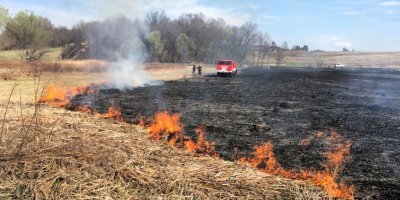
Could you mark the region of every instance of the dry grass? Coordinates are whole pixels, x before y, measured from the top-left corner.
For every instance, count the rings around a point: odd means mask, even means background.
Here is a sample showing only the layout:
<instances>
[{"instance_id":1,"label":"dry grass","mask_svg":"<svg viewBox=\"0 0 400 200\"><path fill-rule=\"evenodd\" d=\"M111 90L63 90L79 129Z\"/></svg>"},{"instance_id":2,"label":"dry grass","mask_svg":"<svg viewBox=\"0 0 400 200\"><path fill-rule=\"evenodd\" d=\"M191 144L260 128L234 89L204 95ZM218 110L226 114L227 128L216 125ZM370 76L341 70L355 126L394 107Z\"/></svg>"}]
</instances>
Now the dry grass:
<instances>
[{"instance_id":1,"label":"dry grass","mask_svg":"<svg viewBox=\"0 0 400 200\"><path fill-rule=\"evenodd\" d=\"M94 82L102 79L100 75L94 78L87 74L69 73L55 74L47 73L41 76L42 83L34 82L32 77L20 76L14 81L0 81L0 112L2 116L0 125L4 123L0 140L0 199L322 199L327 197L321 189L303 182L290 180L268 175L244 165L210 157L196 157L185 151L171 147L163 143L148 139L147 131L137 126L99 118L91 115L61 109L34 103L34 96L41 91L45 81L71 86ZM171 70L153 70L153 72L162 74L186 72L186 67ZM12 90L14 94L9 98Z\"/></svg>"},{"instance_id":2,"label":"dry grass","mask_svg":"<svg viewBox=\"0 0 400 200\"><path fill-rule=\"evenodd\" d=\"M285 59L285 63L289 66L318 66L321 62L323 66L332 66L336 63L340 63L346 65L344 66L359 67L400 67L400 52L290 52Z\"/></svg>"},{"instance_id":3,"label":"dry grass","mask_svg":"<svg viewBox=\"0 0 400 200\"><path fill-rule=\"evenodd\" d=\"M40 134L31 134L23 135L19 134L21 125L18 106L13 105L7 120L7 129L3 144L0 148L0 198L19 199L35 198L40 199L190 199L242 199L246 198L255 199L317 199L325 197L321 189L313 187L305 183L274 177L252 169L246 166L209 157L194 157L190 153L170 147L162 143L149 140L145 131L135 125L121 124L111 120L99 119L89 115L48 107L42 108L40 118ZM33 112L32 108L28 105L23 106L23 110ZM22 149L18 151L23 140L29 141Z\"/></svg>"},{"instance_id":4,"label":"dry grass","mask_svg":"<svg viewBox=\"0 0 400 200\"><path fill-rule=\"evenodd\" d=\"M60 60L56 61L41 61L36 64L39 67L36 69L42 72L63 73L79 72L92 73L97 73L106 71L109 67L109 63L99 60ZM37 68L32 66L30 63L17 61L0 61L0 68L3 69L18 70L22 70L26 73L31 73Z\"/></svg>"}]
</instances>

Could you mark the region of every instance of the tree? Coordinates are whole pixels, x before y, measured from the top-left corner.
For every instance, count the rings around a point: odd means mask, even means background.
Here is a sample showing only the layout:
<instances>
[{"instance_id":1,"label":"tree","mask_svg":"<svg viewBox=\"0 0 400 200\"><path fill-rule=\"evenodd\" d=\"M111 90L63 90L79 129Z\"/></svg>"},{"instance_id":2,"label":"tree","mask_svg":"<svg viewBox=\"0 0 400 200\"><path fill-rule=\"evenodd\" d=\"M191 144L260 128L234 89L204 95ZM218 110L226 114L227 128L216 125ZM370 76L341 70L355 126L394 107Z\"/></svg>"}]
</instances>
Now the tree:
<instances>
[{"instance_id":1,"label":"tree","mask_svg":"<svg viewBox=\"0 0 400 200\"><path fill-rule=\"evenodd\" d=\"M0 49L4 49L4 48L9 46L12 42L12 41L7 35L3 33L5 27L9 19L9 14L7 9L1 6L0 7L0 42Z\"/></svg>"},{"instance_id":2,"label":"tree","mask_svg":"<svg viewBox=\"0 0 400 200\"><path fill-rule=\"evenodd\" d=\"M285 53L288 49L288 44L285 40L285 43L284 41L281 47L276 47L275 52L276 50L276 65L278 66L282 65L283 62L285 58Z\"/></svg>"},{"instance_id":3,"label":"tree","mask_svg":"<svg viewBox=\"0 0 400 200\"><path fill-rule=\"evenodd\" d=\"M46 18L36 15L30 11L22 11L17 13L14 17L10 18L7 23L5 29L5 33L11 37L15 41L15 48L23 50L25 60L30 61L38 59L46 52L42 49L52 40L52 35L51 30L53 26L50 21Z\"/></svg>"},{"instance_id":4,"label":"tree","mask_svg":"<svg viewBox=\"0 0 400 200\"><path fill-rule=\"evenodd\" d=\"M276 64L277 66L281 66L285 58L285 50L281 48L277 48L276 51Z\"/></svg>"},{"instance_id":5,"label":"tree","mask_svg":"<svg viewBox=\"0 0 400 200\"><path fill-rule=\"evenodd\" d=\"M270 38L268 34L266 33L264 33L263 38L264 38L263 40L263 44L261 50L262 55L261 64L263 67L264 63L265 56L267 56L267 67L268 65L268 53L269 53L271 48L270 45Z\"/></svg>"},{"instance_id":6,"label":"tree","mask_svg":"<svg viewBox=\"0 0 400 200\"><path fill-rule=\"evenodd\" d=\"M164 49L164 43L161 39L161 32L159 31L152 31L154 32L150 32L147 38L147 39L150 44L151 57L150 60L153 61L155 60L160 61L162 60Z\"/></svg>"},{"instance_id":7,"label":"tree","mask_svg":"<svg viewBox=\"0 0 400 200\"><path fill-rule=\"evenodd\" d=\"M284 41L281 46L282 49L287 50L289 49L288 44L286 41Z\"/></svg>"},{"instance_id":8,"label":"tree","mask_svg":"<svg viewBox=\"0 0 400 200\"><path fill-rule=\"evenodd\" d=\"M178 61L183 62L188 62L193 56L195 48L195 46L188 36L184 33L181 33L178 37L176 43L176 48L178 55Z\"/></svg>"},{"instance_id":9,"label":"tree","mask_svg":"<svg viewBox=\"0 0 400 200\"><path fill-rule=\"evenodd\" d=\"M240 61L244 61L248 52L249 47L251 43L255 40L257 27L257 24L254 23L249 21L242 25L239 29L239 42L240 46L236 47L237 48L241 49L241 54L238 60Z\"/></svg>"},{"instance_id":10,"label":"tree","mask_svg":"<svg viewBox=\"0 0 400 200\"><path fill-rule=\"evenodd\" d=\"M307 51L308 53L309 49L308 45L304 45L302 49L304 50L302 51Z\"/></svg>"},{"instance_id":11,"label":"tree","mask_svg":"<svg viewBox=\"0 0 400 200\"><path fill-rule=\"evenodd\" d=\"M6 24L9 19L9 16L8 9L5 8L0 5L0 33L2 33Z\"/></svg>"}]
</instances>

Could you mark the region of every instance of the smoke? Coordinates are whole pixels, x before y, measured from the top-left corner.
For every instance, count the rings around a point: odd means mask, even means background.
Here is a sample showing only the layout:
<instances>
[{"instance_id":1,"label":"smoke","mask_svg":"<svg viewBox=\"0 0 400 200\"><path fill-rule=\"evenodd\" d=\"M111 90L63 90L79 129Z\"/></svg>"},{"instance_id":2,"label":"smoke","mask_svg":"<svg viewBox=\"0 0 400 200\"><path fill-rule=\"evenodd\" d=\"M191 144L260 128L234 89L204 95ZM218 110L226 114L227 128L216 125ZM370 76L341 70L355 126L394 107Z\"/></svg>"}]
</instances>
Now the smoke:
<instances>
[{"instance_id":1,"label":"smoke","mask_svg":"<svg viewBox=\"0 0 400 200\"><path fill-rule=\"evenodd\" d=\"M114 16L106 19L100 22L90 22L85 29L87 35L89 46L89 57L99 59L104 59L111 62L111 67L108 72L109 74L111 85L120 89L126 89L144 86L148 84L151 85L159 83L146 74L143 64L147 57L145 47L143 43L143 39L148 32L148 28L139 19L131 20L124 16Z\"/></svg>"}]
</instances>

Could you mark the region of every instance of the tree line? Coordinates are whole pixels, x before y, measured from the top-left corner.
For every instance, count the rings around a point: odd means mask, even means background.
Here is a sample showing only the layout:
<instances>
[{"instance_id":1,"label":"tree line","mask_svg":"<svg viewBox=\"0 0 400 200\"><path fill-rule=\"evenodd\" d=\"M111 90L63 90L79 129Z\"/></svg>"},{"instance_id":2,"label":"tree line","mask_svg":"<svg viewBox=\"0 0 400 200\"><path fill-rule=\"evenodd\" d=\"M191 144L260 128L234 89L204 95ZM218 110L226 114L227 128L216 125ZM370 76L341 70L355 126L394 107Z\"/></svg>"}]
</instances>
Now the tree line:
<instances>
[{"instance_id":1,"label":"tree line","mask_svg":"<svg viewBox=\"0 0 400 200\"><path fill-rule=\"evenodd\" d=\"M142 42L147 55L146 62L179 62L183 63L196 62L212 63L220 58L229 58L255 65L263 65L270 60L281 65L285 56L285 51L289 51L286 42L279 46L265 33L259 30L257 24L249 21L240 26L229 25L222 19L207 18L202 14L184 14L173 20L163 12L152 12L147 14L144 20L132 20L122 16L100 21L81 22L70 28L59 26L54 26L49 19L37 15L30 11L21 11L13 16L9 15L7 9L0 7L0 48L4 50L15 49L23 49L25 59L32 60L39 58L44 53L46 47L64 47L62 58L68 58L83 59L88 58L113 59L105 52L100 52L96 42L106 43L110 50L121 47L116 43L114 38L106 35L101 38L95 33L102 27L112 27L112 29L118 29L129 25L139 30L134 33ZM300 49L309 51L306 45ZM128 34L122 37L129 37Z\"/></svg>"}]
</instances>

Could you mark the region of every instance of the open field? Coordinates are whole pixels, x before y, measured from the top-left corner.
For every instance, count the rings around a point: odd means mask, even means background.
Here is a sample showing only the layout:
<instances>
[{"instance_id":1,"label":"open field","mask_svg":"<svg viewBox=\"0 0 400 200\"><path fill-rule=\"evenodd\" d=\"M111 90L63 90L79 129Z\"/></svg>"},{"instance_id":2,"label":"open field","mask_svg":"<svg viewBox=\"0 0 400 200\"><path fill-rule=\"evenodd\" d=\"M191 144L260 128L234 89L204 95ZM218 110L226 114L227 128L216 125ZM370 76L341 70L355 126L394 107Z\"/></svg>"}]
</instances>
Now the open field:
<instances>
[{"instance_id":1,"label":"open field","mask_svg":"<svg viewBox=\"0 0 400 200\"><path fill-rule=\"evenodd\" d=\"M323 169L325 160L321 155L326 154L327 146L312 134L322 130L322 135L329 134L331 129L338 132L351 143L349 163L344 166L340 180L355 184L357 198L394 199L400 195L400 173L398 169L400 152L400 121L398 117L400 103L400 71L387 69L344 69L338 70L302 68L278 68L264 69L250 68L239 72L239 76L234 78L219 78L214 76L166 82L159 86L144 87L125 91L114 89L104 89L97 93L77 96L69 106L71 110L83 105L100 112L105 112L112 104L120 109L126 122L138 123L143 116L146 118L164 110L181 113L186 132L196 138L194 128L200 125L205 127L208 139L216 144L216 150L224 159L233 160L251 156L254 147L268 141L274 145L277 159L283 168L293 170L310 169ZM303 143L308 140L309 144L305 148ZM337 145L348 145L347 141Z\"/></svg>"},{"instance_id":2,"label":"open field","mask_svg":"<svg viewBox=\"0 0 400 200\"><path fill-rule=\"evenodd\" d=\"M0 199L25 199L29 198L42 199L93 199L186 199L190 198L203 199L241 199L245 198L258 199L285 199L289 198L306 199L323 199L327 196L321 189L304 182L291 180L266 174L245 165L206 156L194 156L188 152L148 139L147 131L138 126L77 112L73 112L50 106L35 104L35 94L40 93L46 83L68 87L84 85L105 80L106 75L99 73L45 73L40 76L41 81L37 90L32 76L15 74L15 80L0 80L1 103L0 112L2 116L0 122L2 126L0 140ZM162 72L152 69L153 76L166 80L180 78L191 72L191 67L177 67L173 69L167 69ZM15 86L13 95L9 98L10 93Z\"/></svg>"},{"instance_id":3,"label":"open field","mask_svg":"<svg viewBox=\"0 0 400 200\"><path fill-rule=\"evenodd\" d=\"M300 144L303 138L307 138L316 131L327 131L334 129L352 142L350 158L338 180L355 184L357 198L383 199L398 196L398 152L390 149L398 149L398 120L394 113L398 113L396 101L399 97L396 88L398 70L374 70L284 69L275 68L267 69L250 68L241 71L236 78L217 78L212 75L200 77L191 74L191 66L168 64L147 64L146 71L155 78L166 81L161 85L122 91L111 89L101 90L97 93L76 96L68 107L72 110L79 105L86 105L101 113L105 113L110 105L116 105L120 109L127 124L88 115L42 105L37 115L33 115L36 104L34 103L35 87L32 74L15 75L15 80L0 80L1 104L1 114L8 108L2 131L0 179L7 180L8 185L1 185L0 197L19 198L33 195L39 198L85 198L96 193L100 199L109 196L116 198L184 198L197 197L201 199L226 197L232 199L240 198L271 199L303 198L316 199L327 198L322 190L307 183L264 174L236 162L238 158L251 156L254 147L268 141L272 141L279 164L286 169L323 168L324 159L316 148L327 148L316 139L305 150ZM187 152L148 139L145 129L131 124L139 123L142 117L151 117L158 111L181 112L186 134L196 138L193 128L200 125L210 134L206 137L216 144L216 149L222 158L229 161L204 156L194 157ZM97 72L87 73L71 72L57 73L45 72L41 74L40 92L46 83L68 87L86 85L107 80L107 74ZM214 74L213 66L205 66L204 73ZM14 85L16 89L8 105L7 98ZM3 67L2 72L10 72L10 67ZM165 186L169 181L175 184Z\"/></svg>"},{"instance_id":4,"label":"open field","mask_svg":"<svg viewBox=\"0 0 400 200\"><path fill-rule=\"evenodd\" d=\"M341 63L348 67L366 68L383 67L387 68L390 67L400 67L400 52L288 52L285 62L286 66L323 66L325 67L332 66L336 63Z\"/></svg>"},{"instance_id":5,"label":"open field","mask_svg":"<svg viewBox=\"0 0 400 200\"><path fill-rule=\"evenodd\" d=\"M400 67L400 52L300 52L287 51L285 55L284 66L297 67L332 67L334 64L339 63L343 64L347 67L364 68L385 67L386 68L396 68ZM61 48L52 48L46 49L47 53L40 60L43 71L52 72L64 71L65 72L97 72L106 71L110 65L110 64L104 61L96 60L60 60L59 56L61 52ZM21 66L20 57L21 51L14 50L12 51L0 51L0 68L17 68ZM157 63L149 63L145 65L150 69L167 68L178 68L176 67L182 64ZM264 65L274 66L275 64L274 57L269 56L264 59ZM250 66L252 63L252 57L247 57ZM208 66L213 66L213 64L208 64Z\"/></svg>"}]
</instances>

